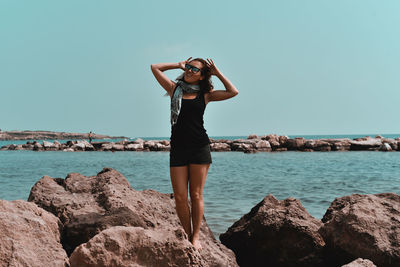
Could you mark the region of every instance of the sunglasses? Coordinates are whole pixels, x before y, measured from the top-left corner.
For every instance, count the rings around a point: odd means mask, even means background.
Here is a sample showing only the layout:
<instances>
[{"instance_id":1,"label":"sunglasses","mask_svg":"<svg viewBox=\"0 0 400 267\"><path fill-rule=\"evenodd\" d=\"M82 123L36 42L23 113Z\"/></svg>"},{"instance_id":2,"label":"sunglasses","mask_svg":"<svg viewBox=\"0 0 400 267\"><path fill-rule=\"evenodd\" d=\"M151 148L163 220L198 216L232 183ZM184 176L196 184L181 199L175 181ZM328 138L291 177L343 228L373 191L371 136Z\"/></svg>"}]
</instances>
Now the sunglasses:
<instances>
[{"instance_id":1,"label":"sunglasses","mask_svg":"<svg viewBox=\"0 0 400 267\"><path fill-rule=\"evenodd\" d=\"M201 70L200 69L191 65L186 63L185 65L185 69L188 70L192 70L193 73L197 73Z\"/></svg>"}]
</instances>

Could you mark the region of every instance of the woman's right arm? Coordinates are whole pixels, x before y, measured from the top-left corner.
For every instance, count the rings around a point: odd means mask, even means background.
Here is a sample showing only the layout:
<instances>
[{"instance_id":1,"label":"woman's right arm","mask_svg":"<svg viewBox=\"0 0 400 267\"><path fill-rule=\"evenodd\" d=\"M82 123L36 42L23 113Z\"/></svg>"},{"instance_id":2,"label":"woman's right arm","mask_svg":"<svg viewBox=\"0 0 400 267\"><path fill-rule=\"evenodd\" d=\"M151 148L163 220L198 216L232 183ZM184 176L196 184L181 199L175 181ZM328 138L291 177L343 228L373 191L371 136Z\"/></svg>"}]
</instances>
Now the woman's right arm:
<instances>
[{"instance_id":1,"label":"woman's right arm","mask_svg":"<svg viewBox=\"0 0 400 267\"><path fill-rule=\"evenodd\" d=\"M171 95L175 86L175 83L168 78L163 72L170 69L179 69L177 68L183 69L186 62L190 60L191 58L188 59L188 60L176 63L164 63L152 64L151 67L152 72L159 83L167 92L170 96Z\"/></svg>"}]
</instances>

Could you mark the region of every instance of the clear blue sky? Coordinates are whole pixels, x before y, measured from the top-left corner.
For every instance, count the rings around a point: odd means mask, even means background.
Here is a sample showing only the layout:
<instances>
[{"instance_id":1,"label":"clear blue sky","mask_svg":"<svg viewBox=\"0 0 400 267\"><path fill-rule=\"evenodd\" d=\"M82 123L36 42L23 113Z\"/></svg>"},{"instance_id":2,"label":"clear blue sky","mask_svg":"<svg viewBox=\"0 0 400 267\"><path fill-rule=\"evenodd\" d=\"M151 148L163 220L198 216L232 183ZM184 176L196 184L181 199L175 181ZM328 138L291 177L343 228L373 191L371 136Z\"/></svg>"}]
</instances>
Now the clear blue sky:
<instances>
[{"instance_id":1,"label":"clear blue sky","mask_svg":"<svg viewBox=\"0 0 400 267\"><path fill-rule=\"evenodd\" d=\"M231 100L209 103L205 113L205 126L209 136L261 134L273 133L290 135L309 134L400 133L399 115L400 107L400 1L337 0L271 1L104 1L97 0L74 1L34 1L0 0L0 129L5 130L45 130L83 132L93 131L98 133L130 136L170 136L169 101L151 73L149 64L163 62L176 62L192 57L212 58L221 71L236 85L240 94ZM214 76L213 81L216 89L224 89L222 83ZM174 70L165 72L173 80L181 71Z\"/></svg>"}]
</instances>

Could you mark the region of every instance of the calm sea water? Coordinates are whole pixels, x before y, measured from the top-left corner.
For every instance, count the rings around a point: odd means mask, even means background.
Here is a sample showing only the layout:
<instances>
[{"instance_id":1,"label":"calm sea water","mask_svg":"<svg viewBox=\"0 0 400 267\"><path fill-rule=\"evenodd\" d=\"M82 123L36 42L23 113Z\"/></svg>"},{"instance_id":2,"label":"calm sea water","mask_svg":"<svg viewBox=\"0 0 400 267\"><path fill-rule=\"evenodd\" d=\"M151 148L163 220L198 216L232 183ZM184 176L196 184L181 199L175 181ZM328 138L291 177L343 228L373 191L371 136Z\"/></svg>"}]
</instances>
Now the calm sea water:
<instances>
[{"instance_id":1,"label":"calm sea water","mask_svg":"<svg viewBox=\"0 0 400 267\"><path fill-rule=\"evenodd\" d=\"M366 194L389 192L400 194L400 152L371 152L367 151L341 152L314 152L310 153L290 152L245 154L240 152L212 152L213 163L210 168L204 191L205 209L205 216L210 227L217 236L222 233L268 194L272 194L279 199L290 197L299 199L311 215L320 219L335 198L355 193ZM23 151L0 151L0 199L12 200L28 198L31 187L44 175L65 178L69 172L78 172L87 176L95 175L105 167L111 167L122 173L136 190L153 189L165 193L172 193L169 175L169 152L69 152L51 151L45 152ZM304 136L308 138L318 138L361 137L366 135L350 136ZM0 146L11 143L26 143L26 141L2 141ZM383 135L387 137L397 137L400 135ZM233 139L240 137L222 137Z\"/></svg>"}]
</instances>

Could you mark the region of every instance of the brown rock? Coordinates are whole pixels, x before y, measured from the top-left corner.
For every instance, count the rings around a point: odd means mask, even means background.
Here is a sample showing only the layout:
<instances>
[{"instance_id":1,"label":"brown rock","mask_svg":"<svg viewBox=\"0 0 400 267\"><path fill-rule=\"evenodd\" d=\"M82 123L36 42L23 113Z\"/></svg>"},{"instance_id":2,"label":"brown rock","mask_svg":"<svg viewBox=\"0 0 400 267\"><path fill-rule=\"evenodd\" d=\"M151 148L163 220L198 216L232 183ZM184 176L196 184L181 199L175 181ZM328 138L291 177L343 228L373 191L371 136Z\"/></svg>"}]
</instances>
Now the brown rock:
<instances>
[{"instance_id":1,"label":"brown rock","mask_svg":"<svg viewBox=\"0 0 400 267\"><path fill-rule=\"evenodd\" d=\"M398 142L396 140L389 138L385 138L381 140L383 141L381 142L386 143L390 145L392 150L398 150Z\"/></svg>"},{"instance_id":2,"label":"brown rock","mask_svg":"<svg viewBox=\"0 0 400 267\"><path fill-rule=\"evenodd\" d=\"M129 144L125 146L125 150L130 151L140 151L144 149L143 144L144 143L131 143L133 144Z\"/></svg>"},{"instance_id":3,"label":"brown rock","mask_svg":"<svg viewBox=\"0 0 400 267\"><path fill-rule=\"evenodd\" d=\"M336 266L344 264L358 257L370 259L379 266L400 266L400 196L392 193L384 193L373 195L362 195L356 194L349 196L338 198L333 201L322 220L324 224L320 231L326 241L329 253L332 262L336 262Z\"/></svg>"},{"instance_id":4,"label":"brown rock","mask_svg":"<svg viewBox=\"0 0 400 267\"><path fill-rule=\"evenodd\" d=\"M379 147L379 151L383 151L386 152L392 151L392 146L391 148L390 144L386 143L384 143Z\"/></svg>"},{"instance_id":5,"label":"brown rock","mask_svg":"<svg viewBox=\"0 0 400 267\"><path fill-rule=\"evenodd\" d=\"M305 145L306 139L301 137L302 138L298 137L299 138L292 139L288 139L285 144L285 145L288 149L289 150L303 150Z\"/></svg>"},{"instance_id":6,"label":"brown rock","mask_svg":"<svg viewBox=\"0 0 400 267\"><path fill-rule=\"evenodd\" d=\"M350 142L351 140L347 138L340 138L338 139L321 139L321 141L323 141L328 142L331 146L333 151L346 151L350 150L351 144Z\"/></svg>"},{"instance_id":7,"label":"brown rock","mask_svg":"<svg viewBox=\"0 0 400 267\"><path fill-rule=\"evenodd\" d=\"M350 263L345 265L340 266L342 267L376 267L376 265L371 261L367 259L358 258Z\"/></svg>"},{"instance_id":8,"label":"brown rock","mask_svg":"<svg viewBox=\"0 0 400 267\"><path fill-rule=\"evenodd\" d=\"M318 231L322 225L321 221L317 220L310 215L301 204L299 200L289 198L282 201L277 200L274 196L268 195L249 212L231 226L226 233L220 235L221 242L234 251L240 266L314 266L320 263L322 250L325 244Z\"/></svg>"},{"instance_id":9,"label":"brown rock","mask_svg":"<svg viewBox=\"0 0 400 267\"><path fill-rule=\"evenodd\" d=\"M305 148L311 149L315 151L331 151L331 144L328 142L321 140L315 140L311 139L306 141L304 145Z\"/></svg>"},{"instance_id":10,"label":"brown rock","mask_svg":"<svg viewBox=\"0 0 400 267\"><path fill-rule=\"evenodd\" d=\"M229 144L223 143L211 143L210 145L211 151L231 151L231 146Z\"/></svg>"},{"instance_id":11,"label":"brown rock","mask_svg":"<svg viewBox=\"0 0 400 267\"><path fill-rule=\"evenodd\" d=\"M350 142L351 146L351 150L378 150L382 144L382 139L378 138L358 138L360 139L351 140Z\"/></svg>"},{"instance_id":12,"label":"brown rock","mask_svg":"<svg viewBox=\"0 0 400 267\"><path fill-rule=\"evenodd\" d=\"M279 136L279 142L281 146L285 146L286 143L289 138L287 137L289 136Z\"/></svg>"},{"instance_id":13,"label":"brown rock","mask_svg":"<svg viewBox=\"0 0 400 267\"><path fill-rule=\"evenodd\" d=\"M248 137L248 139L259 139L259 137L255 134L250 134Z\"/></svg>"},{"instance_id":14,"label":"brown rock","mask_svg":"<svg viewBox=\"0 0 400 267\"><path fill-rule=\"evenodd\" d=\"M59 217L64 226L62 241L65 248L69 254L79 245L87 242L94 236L105 229L115 226L133 226L160 231L166 231L182 227L176 214L174 200L172 194L163 194L153 190L137 191L130 187L129 183L122 174L110 168L105 168L96 176L86 177L77 173L69 174L65 179L45 177L38 181L32 189L29 199ZM201 227L200 238L204 248L201 255L208 264L215 266L237 266L232 252L216 240L204 219Z\"/></svg>"},{"instance_id":15,"label":"brown rock","mask_svg":"<svg viewBox=\"0 0 400 267\"><path fill-rule=\"evenodd\" d=\"M271 146L269 142L265 140L262 140L258 141L255 145L256 149L259 151L271 151Z\"/></svg>"},{"instance_id":16,"label":"brown rock","mask_svg":"<svg viewBox=\"0 0 400 267\"><path fill-rule=\"evenodd\" d=\"M146 229L139 227L132 227L116 226L100 232L86 243L76 248L70 257L71 267L102 266L174 266L178 267L205 266L210 266L194 248L188 240L186 235L182 229L178 228L167 231L159 231L152 229Z\"/></svg>"},{"instance_id":17,"label":"brown rock","mask_svg":"<svg viewBox=\"0 0 400 267\"><path fill-rule=\"evenodd\" d=\"M0 200L0 266L49 266L49 262L53 266L67 266L69 262L67 255L60 242L59 221L54 215L38 207L34 204L21 200L10 201Z\"/></svg>"}]
</instances>

